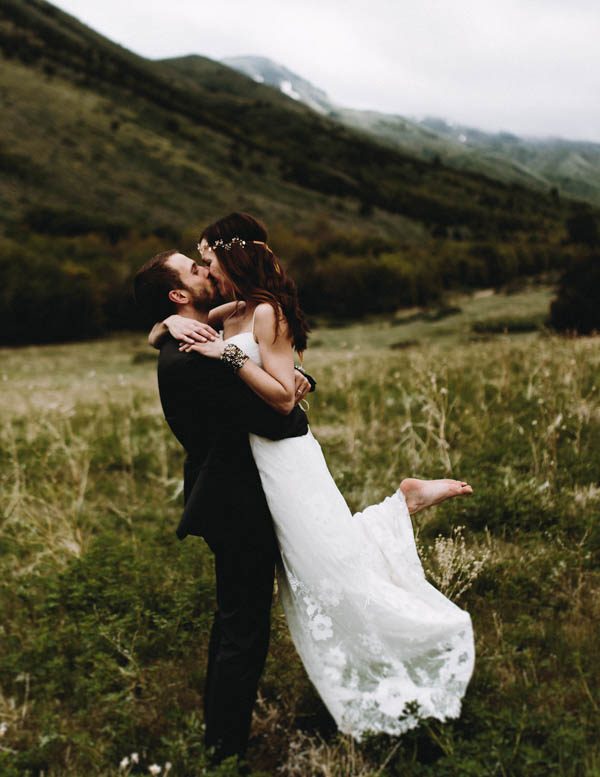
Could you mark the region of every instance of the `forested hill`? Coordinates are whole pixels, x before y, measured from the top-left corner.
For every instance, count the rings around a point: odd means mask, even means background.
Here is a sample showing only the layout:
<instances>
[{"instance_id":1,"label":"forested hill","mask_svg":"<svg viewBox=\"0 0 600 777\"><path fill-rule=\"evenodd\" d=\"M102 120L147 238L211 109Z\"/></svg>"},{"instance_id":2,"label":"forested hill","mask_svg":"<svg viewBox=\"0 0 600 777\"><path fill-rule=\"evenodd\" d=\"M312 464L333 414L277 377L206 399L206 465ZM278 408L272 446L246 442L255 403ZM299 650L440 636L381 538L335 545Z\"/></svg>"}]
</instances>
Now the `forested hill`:
<instances>
[{"instance_id":1,"label":"forested hill","mask_svg":"<svg viewBox=\"0 0 600 777\"><path fill-rule=\"evenodd\" d=\"M445 165L462 170L468 170L510 183L520 183L544 192L554 187L564 195L600 204L600 143L570 140L552 137L522 137L506 131L491 132L433 117L415 118L372 110L363 110L344 107L333 102L323 90L277 62L261 56L246 55L222 60L227 65L296 99L314 110L350 127L375 137L381 142L425 160L438 156Z\"/></svg>"},{"instance_id":2,"label":"forested hill","mask_svg":"<svg viewBox=\"0 0 600 777\"><path fill-rule=\"evenodd\" d=\"M127 52L47 3L31 0L3 0L1 44L4 56L12 56L2 87L13 109L26 96L26 83L38 94L36 114L30 110L29 138L22 138L17 147L22 147L37 172L43 172L44 149L33 145L36 140L46 149L57 142L65 144L70 151L57 159L51 171L58 185L62 177L70 178L71 162L90 161L88 170L80 169L78 178L92 189L98 162L104 169L108 161L116 172L134 149L127 168L148 162L150 177L159 161L166 175L178 182L185 169L193 176L197 164L235 180L236 187L254 192L265 188L262 174L249 187L242 167L264 172L266 179L295 185L325 195L345 196L433 224L462 224L502 230L532 226L541 216L552 218L555 208L527 190L509 189L482 177L458 174L395 152L316 115L294 102L221 65L197 56L157 64ZM98 203L94 192L82 186L75 200L64 205L86 205L86 200L134 224L147 216L123 201L121 175L103 177L103 187L113 190L119 203ZM186 199L181 193L173 210L176 221L197 217L198 186ZM139 142L129 124L151 131L162 149ZM205 181L204 198L219 195L214 181ZM18 138L3 137L6 154ZM169 162L178 175L168 176ZM159 199L147 186L149 199ZM182 215L181 204L187 199L187 207ZM27 77L18 66L26 65Z\"/></svg>"},{"instance_id":3,"label":"forested hill","mask_svg":"<svg viewBox=\"0 0 600 777\"><path fill-rule=\"evenodd\" d=\"M546 194L421 160L377 143L216 62L197 56L155 63L127 51L42 0L4 0L0 6L0 90L3 108L0 136L0 225L1 329L10 340L80 336L132 323L127 293L132 269L151 253L174 243L189 251L201 224L236 207L253 211L267 220L301 283L307 307L347 314L432 298L445 284L489 282L489 268L502 275L536 271L562 262L560 246L573 205ZM502 246L521 247L507 259ZM17 306L21 317L18 330L12 324ZM40 273L23 273L23 262ZM73 295L81 301L74 313Z\"/></svg>"}]
</instances>

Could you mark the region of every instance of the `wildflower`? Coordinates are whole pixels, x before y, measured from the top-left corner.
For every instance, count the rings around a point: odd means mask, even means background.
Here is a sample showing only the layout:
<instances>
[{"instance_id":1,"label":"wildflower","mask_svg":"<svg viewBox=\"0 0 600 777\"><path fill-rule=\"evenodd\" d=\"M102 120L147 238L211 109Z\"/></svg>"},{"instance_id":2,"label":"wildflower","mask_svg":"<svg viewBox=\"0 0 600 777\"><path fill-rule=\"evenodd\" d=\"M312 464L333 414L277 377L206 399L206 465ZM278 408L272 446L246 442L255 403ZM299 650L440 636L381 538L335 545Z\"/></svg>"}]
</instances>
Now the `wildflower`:
<instances>
[{"instance_id":1,"label":"wildflower","mask_svg":"<svg viewBox=\"0 0 600 777\"><path fill-rule=\"evenodd\" d=\"M4 737L8 729L8 724L4 722L3 722L1 723L0 724L0 737Z\"/></svg>"},{"instance_id":2,"label":"wildflower","mask_svg":"<svg viewBox=\"0 0 600 777\"><path fill-rule=\"evenodd\" d=\"M136 752L135 752L131 754L131 762L137 764L139 763L139 754Z\"/></svg>"},{"instance_id":3,"label":"wildflower","mask_svg":"<svg viewBox=\"0 0 600 777\"><path fill-rule=\"evenodd\" d=\"M164 766L164 769L166 775L170 770L171 770L172 766L171 762L167 761Z\"/></svg>"},{"instance_id":4,"label":"wildflower","mask_svg":"<svg viewBox=\"0 0 600 777\"><path fill-rule=\"evenodd\" d=\"M453 528L451 536L446 538L440 535L435 540L427 559L427 573L432 578L436 585L448 598L457 599L470 587L490 561L492 554L489 538L486 544L469 548L466 544L463 532L464 526L457 526Z\"/></svg>"},{"instance_id":5,"label":"wildflower","mask_svg":"<svg viewBox=\"0 0 600 777\"><path fill-rule=\"evenodd\" d=\"M120 762L119 767L120 770L124 770L129 766L130 762L129 756L125 756Z\"/></svg>"},{"instance_id":6,"label":"wildflower","mask_svg":"<svg viewBox=\"0 0 600 777\"><path fill-rule=\"evenodd\" d=\"M162 767L157 764L153 764L148 767L150 774L154 775L158 775L162 771Z\"/></svg>"}]
</instances>

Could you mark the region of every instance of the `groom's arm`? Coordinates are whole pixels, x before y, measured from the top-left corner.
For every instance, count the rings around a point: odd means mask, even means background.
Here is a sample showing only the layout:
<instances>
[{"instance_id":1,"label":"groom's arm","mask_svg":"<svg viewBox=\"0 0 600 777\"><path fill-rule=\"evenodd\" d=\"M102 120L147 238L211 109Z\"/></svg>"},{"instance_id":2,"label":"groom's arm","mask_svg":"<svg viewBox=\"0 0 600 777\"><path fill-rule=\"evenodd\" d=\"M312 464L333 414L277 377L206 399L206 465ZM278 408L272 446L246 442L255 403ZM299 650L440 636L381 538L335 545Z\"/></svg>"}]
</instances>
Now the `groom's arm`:
<instances>
[{"instance_id":1,"label":"groom's arm","mask_svg":"<svg viewBox=\"0 0 600 777\"><path fill-rule=\"evenodd\" d=\"M179 353L173 357L175 363L170 365L170 376L161 377L159 368L159 380L175 381L177 392L185 395L185 405L190 406L210 416L211 423L216 421L220 427L240 428L271 439L282 439L306 434L308 427L305 413L297 407L288 415L283 415L273 410L250 390L239 378L235 376L229 367L221 362L193 353Z\"/></svg>"}]
</instances>

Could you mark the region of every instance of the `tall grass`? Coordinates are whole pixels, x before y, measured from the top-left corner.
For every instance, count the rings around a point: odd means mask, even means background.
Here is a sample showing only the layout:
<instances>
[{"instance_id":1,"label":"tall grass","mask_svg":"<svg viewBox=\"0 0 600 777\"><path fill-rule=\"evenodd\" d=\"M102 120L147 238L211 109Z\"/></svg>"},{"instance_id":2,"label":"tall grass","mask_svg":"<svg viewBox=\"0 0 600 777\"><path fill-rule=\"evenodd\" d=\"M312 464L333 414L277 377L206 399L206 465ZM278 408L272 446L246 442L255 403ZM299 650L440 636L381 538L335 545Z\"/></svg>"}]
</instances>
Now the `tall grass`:
<instances>
[{"instance_id":1,"label":"tall grass","mask_svg":"<svg viewBox=\"0 0 600 777\"><path fill-rule=\"evenodd\" d=\"M596 775L600 764L597 644L600 603L598 552L600 545L600 408L597 397L600 356L597 339L565 340L540 335L502 336L483 342L441 340L400 351L388 348L387 328L363 337L359 328L316 333L322 343L306 361L320 383L309 413L339 486L355 511L385 496L407 475L468 477L476 492L471 499L444 505L415 520L425 566L433 582L471 611L477 637L477 667L459 720L442 724L430 720L397 741L378 736L359 745L335 733L331 720L304 675L277 605L274 611L272 647L261 690L250 753L257 768L268 774L305 775ZM201 702L208 633L213 607L212 560L202 542L193 538L179 544L173 535L180 507L181 453L164 424L157 400L153 362L134 358L144 347L141 340L127 338L99 343L4 352L0 483L2 491L0 606L0 773L8 775L116 775L125 756L129 774L148 773L149 766L171 764L170 775L196 775L203 769Z\"/></svg>"}]
</instances>

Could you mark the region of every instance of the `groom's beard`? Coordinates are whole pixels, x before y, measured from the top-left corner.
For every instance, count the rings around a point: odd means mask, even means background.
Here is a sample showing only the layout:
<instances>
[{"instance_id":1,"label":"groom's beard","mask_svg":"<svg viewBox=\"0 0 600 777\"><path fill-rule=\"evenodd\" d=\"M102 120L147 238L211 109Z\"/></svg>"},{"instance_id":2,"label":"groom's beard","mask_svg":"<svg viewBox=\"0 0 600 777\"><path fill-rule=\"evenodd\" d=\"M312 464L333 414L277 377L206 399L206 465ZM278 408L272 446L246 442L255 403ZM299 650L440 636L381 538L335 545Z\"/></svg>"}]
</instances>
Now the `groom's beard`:
<instances>
[{"instance_id":1,"label":"groom's beard","mask_svg":"<svg viewBox=\"0 0 600 777\"><path fill-rule=\"evenodd\" d=\"M211 286L207 289L199 292L197 291L193 293L191 303L194 308L200 312L205 312L209 311L213 308L218 306L224 302L217 285L211 282Z\"/></svg>"}]
</instances>

